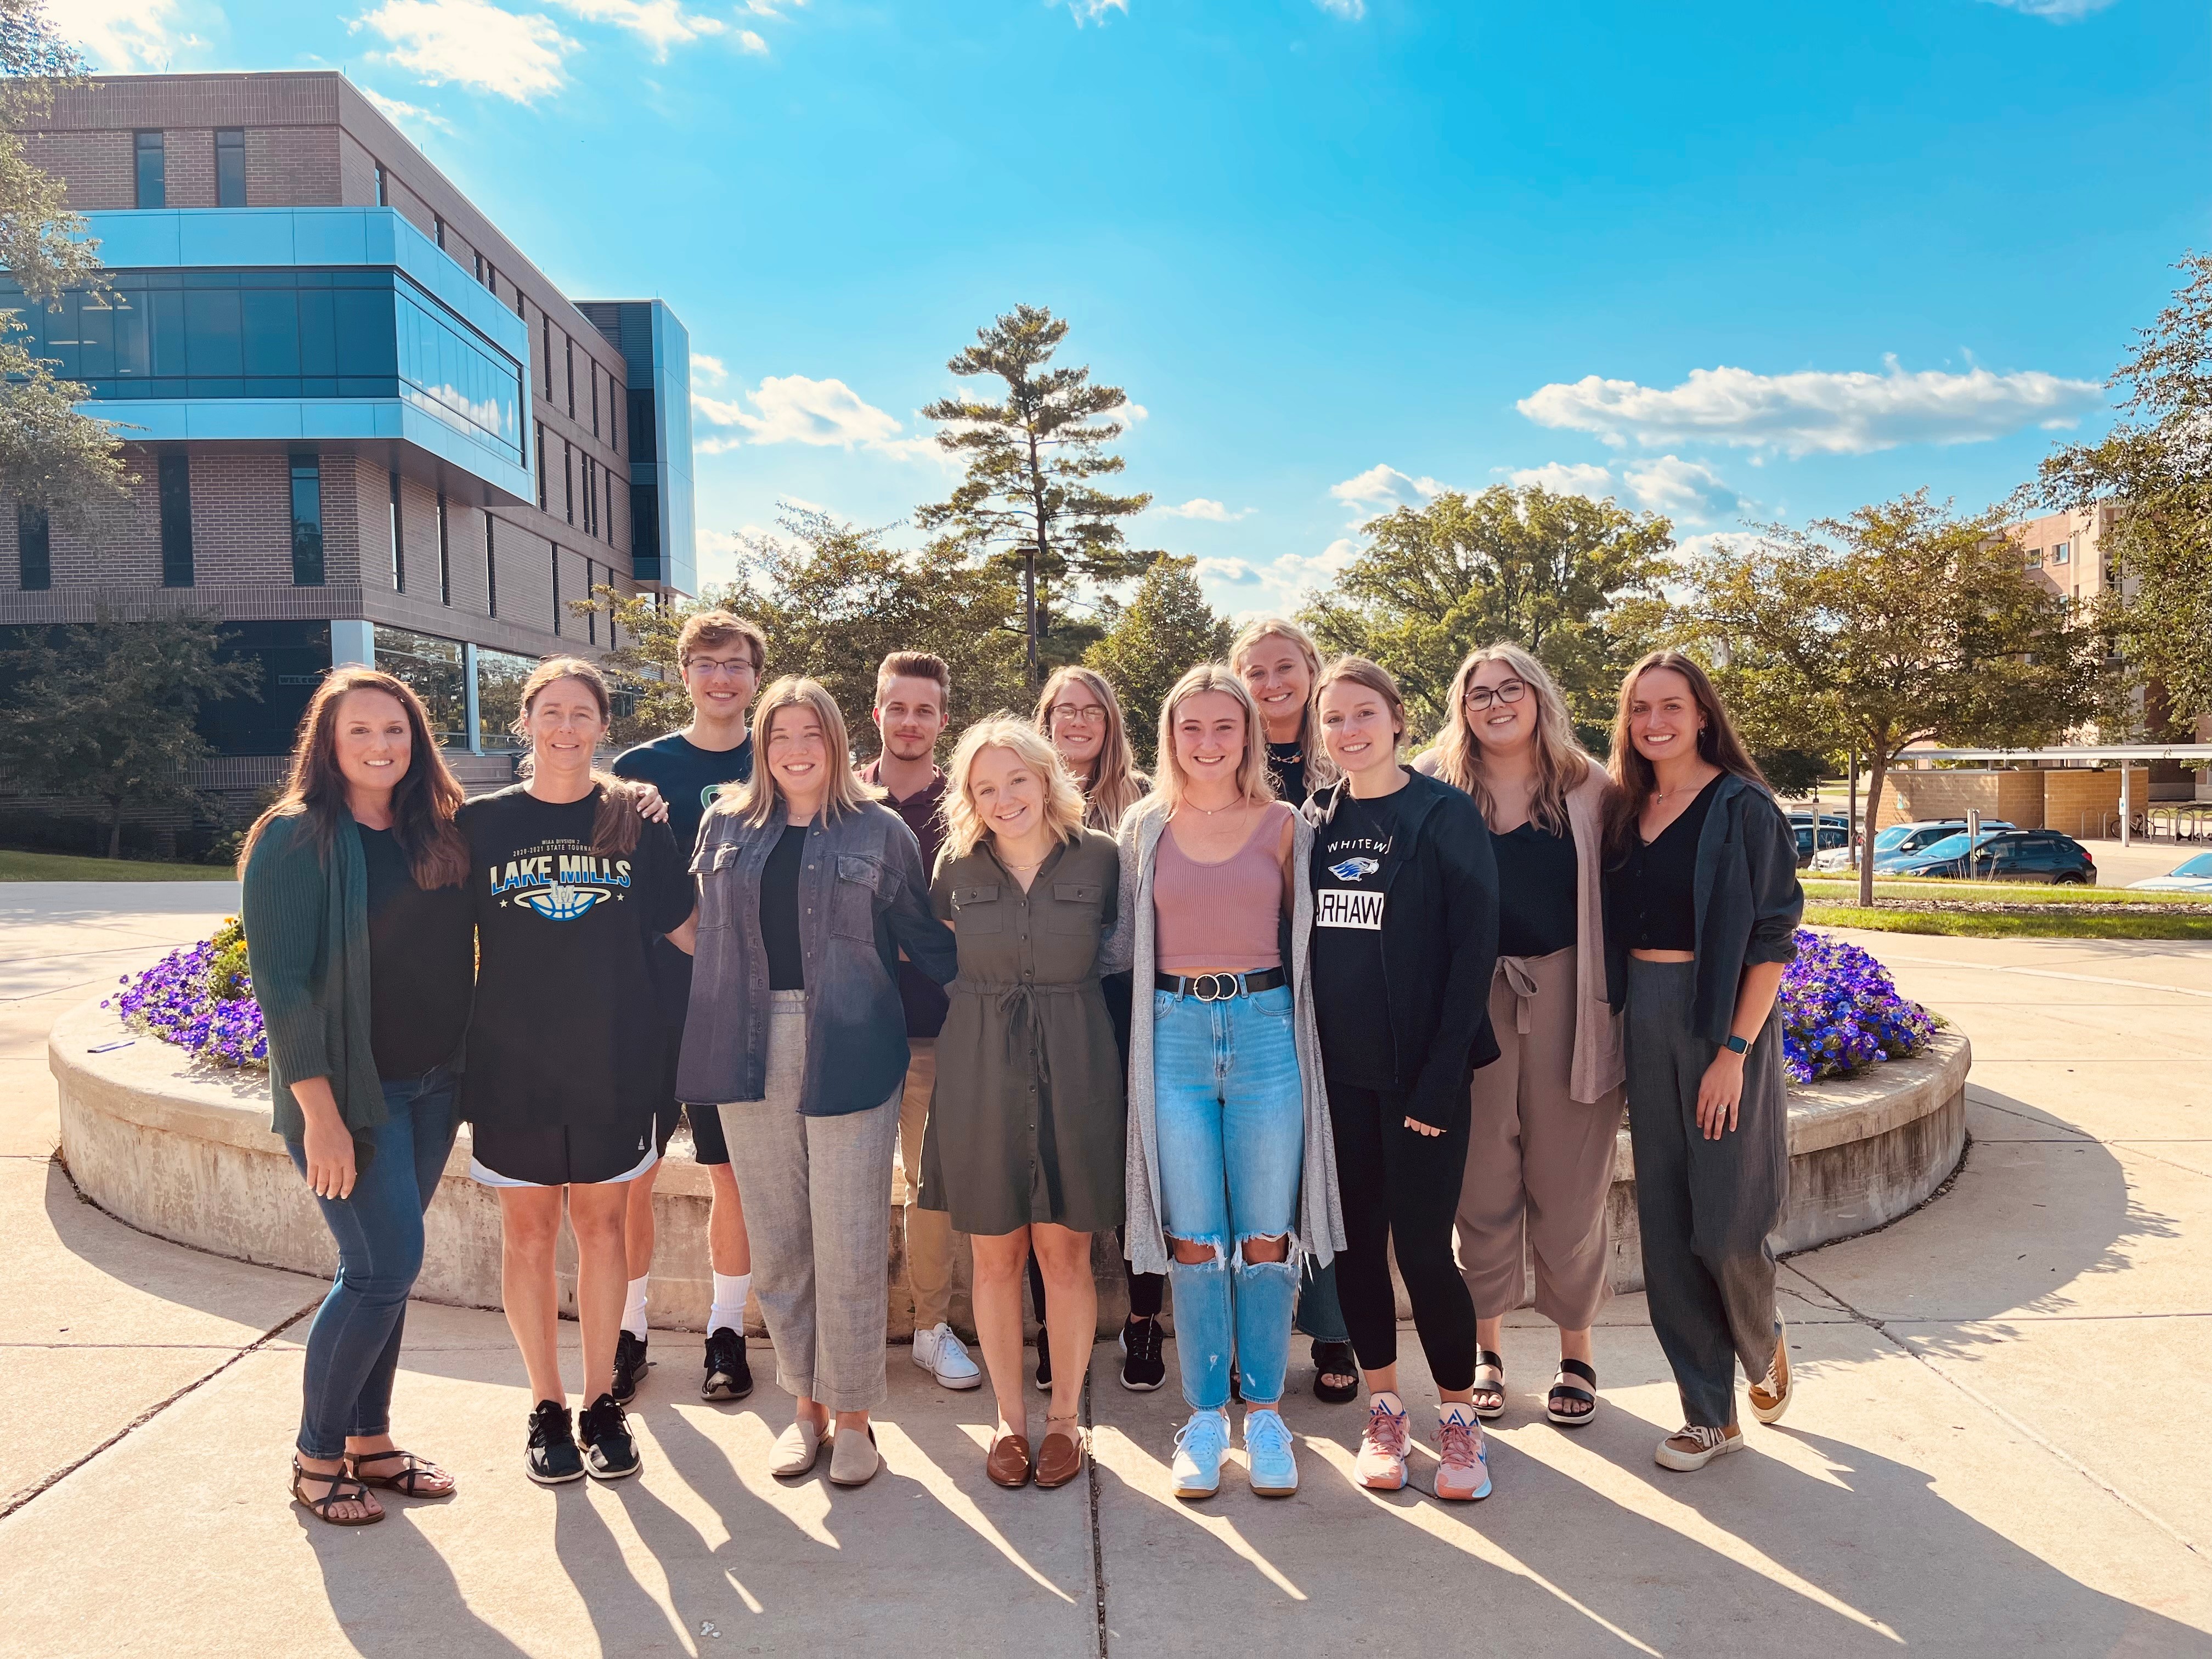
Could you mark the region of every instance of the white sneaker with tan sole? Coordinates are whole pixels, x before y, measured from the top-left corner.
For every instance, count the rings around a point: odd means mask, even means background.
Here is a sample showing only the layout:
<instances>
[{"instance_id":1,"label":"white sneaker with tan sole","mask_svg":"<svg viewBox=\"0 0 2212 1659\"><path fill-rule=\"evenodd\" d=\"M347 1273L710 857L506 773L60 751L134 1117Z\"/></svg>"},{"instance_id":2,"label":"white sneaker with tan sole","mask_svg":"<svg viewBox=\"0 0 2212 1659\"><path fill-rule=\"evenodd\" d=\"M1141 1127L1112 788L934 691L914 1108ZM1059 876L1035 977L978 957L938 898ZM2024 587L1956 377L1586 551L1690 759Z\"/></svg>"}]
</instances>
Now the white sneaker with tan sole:
<instances>
[{"instance_id":1,"label":"white sneaker with tan sole","mask_svg":"<svg viewBox=\"0 0 2212 1659\"><path fill-rule=\"evenodd\" d=\"M1654 1453L1656 1462L1663 1468L1685 1472L1700 1469L1716 1458L1741 1449L1746 1444L1740 1428L1733 1425L1723 1429L1689 1425L1661 1442Z\"/></svg>"}]
</instances>

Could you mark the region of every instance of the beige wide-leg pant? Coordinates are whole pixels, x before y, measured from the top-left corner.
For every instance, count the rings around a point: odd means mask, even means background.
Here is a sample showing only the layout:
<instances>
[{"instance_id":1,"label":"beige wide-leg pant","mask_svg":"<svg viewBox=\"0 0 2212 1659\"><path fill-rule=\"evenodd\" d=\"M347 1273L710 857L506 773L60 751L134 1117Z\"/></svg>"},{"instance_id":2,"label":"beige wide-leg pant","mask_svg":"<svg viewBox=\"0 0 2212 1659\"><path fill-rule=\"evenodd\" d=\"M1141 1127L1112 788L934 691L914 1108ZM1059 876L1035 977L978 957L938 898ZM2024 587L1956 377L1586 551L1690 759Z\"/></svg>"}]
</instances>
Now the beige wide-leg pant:
<instances>
[{"instance_id":1,"label":"beige wide-leg pant","mask_svg":"<svg viewBox=\"0 0 2212 1659\"><path fill-rule=\"evenodd\" d=\"M1577 987L1577 951L1571 947L1539 958L1501 957L1491 988L1490 1012L1501 1057L1473 1073L1471 1140L1456 1220L1459 1262L1479 1318L1498 1317L1522 1305L1525 1289L1523 1237L1534 1255L1537 1312L1567 1330L1588 1328L1611 1292L1607 1206L1625 1097L1618 1087L1596 1103L1577 1102L1570 1095Z\"/></svg>"},{"instance_id":2,"label":"beige wide-leg pant","mask_svg":"<svg viewBox=\"0 0 2212 1659\"><path fill-rule=\"evenodd\" d=\"M903 1086L898 1117L901 1199L906 1261L914 1301L914 1328L919 1333L949 1321L954 1267L955 1237L947 1211L923 1209L919 1201L921 1147L936 1079L936 1038L910 1038L911 1060Z\"/></svg>"}]
</instances>

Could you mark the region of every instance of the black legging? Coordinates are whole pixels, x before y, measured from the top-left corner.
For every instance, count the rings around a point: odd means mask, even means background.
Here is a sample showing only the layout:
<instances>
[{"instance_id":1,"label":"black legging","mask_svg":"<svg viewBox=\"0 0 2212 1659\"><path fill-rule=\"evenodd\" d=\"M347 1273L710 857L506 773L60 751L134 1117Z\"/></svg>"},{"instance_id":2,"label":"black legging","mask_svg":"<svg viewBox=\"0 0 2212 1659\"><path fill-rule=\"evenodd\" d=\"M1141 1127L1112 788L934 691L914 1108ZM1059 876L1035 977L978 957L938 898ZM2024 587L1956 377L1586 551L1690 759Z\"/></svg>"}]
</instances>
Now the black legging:
<instances>
[{"instance_id":1,"label":"black legging","mask_svg":"<svg viewBox=\"0 0 2212 1659\"><path fill-rule=\"evenodd\" d=\"M1406 1098L1399 1093L1330 1084L1328 1092L1347 1246L1335 1256L1337 1291L1355 1352L1364 1370L1389 1365L1396 1360L1397 1320L1389 1261L1392 1244L1409 1295L1418 1332L1437 1388L1462 1391L1473 1384L1478 1346L1475 1310L1453 1254L1454 1225L1468 1148L1469 1107L1465 1095L1442 1136L1429 1137L1406 1127Z\"/></svg>"}]
</instances>

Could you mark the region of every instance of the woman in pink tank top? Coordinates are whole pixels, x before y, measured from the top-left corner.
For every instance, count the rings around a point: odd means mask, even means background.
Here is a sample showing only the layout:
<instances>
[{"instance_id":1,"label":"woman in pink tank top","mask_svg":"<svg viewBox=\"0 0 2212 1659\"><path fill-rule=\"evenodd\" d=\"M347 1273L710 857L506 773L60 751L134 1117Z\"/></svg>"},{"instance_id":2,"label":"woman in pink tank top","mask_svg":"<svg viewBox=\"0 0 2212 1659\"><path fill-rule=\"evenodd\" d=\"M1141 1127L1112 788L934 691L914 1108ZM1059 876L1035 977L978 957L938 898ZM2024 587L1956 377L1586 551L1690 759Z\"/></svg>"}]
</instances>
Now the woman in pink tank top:
<instances>
[{"instance_id":1,"label":"woman in pink tank top","mask_svg":"<svg viewBox=\"0 0 2212 1659\"><path fill-rule=\"evenodd\" d=\"M1122 826L1123 908L1134 927L1135 990L1131 1032L1127 1249L1135 1271L1166 1272L1175 1289L1180 1376L1191 1416L1178 1435L1172 1482L1179 1498L1212 1497L1229 1443L1232 1355L1246 1407L1243 1428L1253 1492L1287 1497L1298 1485L1291 1435L1279 1411L1304 1251L1325 1262L1343 1241L1328 1116L1304 961L1310 937L1310 825L1273 796L1259 714L1243 682L1222 664L1187 672L1162 708L1156 793L1128 814Z\"/></svg>"}]
</instances>

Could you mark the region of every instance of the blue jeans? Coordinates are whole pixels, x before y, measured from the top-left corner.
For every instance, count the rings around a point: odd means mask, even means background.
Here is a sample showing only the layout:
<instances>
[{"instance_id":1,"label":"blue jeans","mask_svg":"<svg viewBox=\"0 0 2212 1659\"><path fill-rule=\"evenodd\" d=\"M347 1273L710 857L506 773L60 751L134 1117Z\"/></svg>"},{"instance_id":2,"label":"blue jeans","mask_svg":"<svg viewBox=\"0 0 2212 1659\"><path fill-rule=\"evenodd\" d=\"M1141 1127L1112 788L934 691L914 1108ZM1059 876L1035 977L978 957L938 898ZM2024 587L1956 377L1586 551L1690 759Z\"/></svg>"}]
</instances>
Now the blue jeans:
<instances>
[{"instance_id":1,"label":"blue jeans","mask_svg":"<svg viewBox=\"0 0 2212 1659\"><path fill-rule=\"evenodd\" d=\"M346 1200L316 1199L339 1250L339 1267L331 1291L313 1322L306 1346L302 1419L297 1445L301 1455L322 1460L340 1457L349 1437L367 1437L388 1433L390 1401L403 1336L406 1304L423 1257L423 1218L456 1138L456 1078L442 1066L417 1078L383 1081L386 1121L358 1135L376 1149ZM304 1176L307 1166L302 1142L287 1140L288 1151Z\"/></svg>"},{"instance_id":2,"label":"blue jeans","mask_svg":"<svg viewBox=\"0 0 2212 1659\"><path fill-rule=\"evenodd\" d=\"M1215 1254L1204 1263L1170 1262L1178 1357L1185 1401L1194 1409L1222 1409L1230 1402L1230 1358L1234 1354L1245 1400L1271 1403L1282 1396L1299 1271L1297 1261L1247 1262L1242 1247L1249 1240L1285 1237L1295 1224L1304 1133L1303 1090L1293 1036L1291 992L1283 987L1214 1003L1155 991L1153 1069L1164 1230L1170 1238L1211 1245Z\"/></svg>"}]
</instances>

